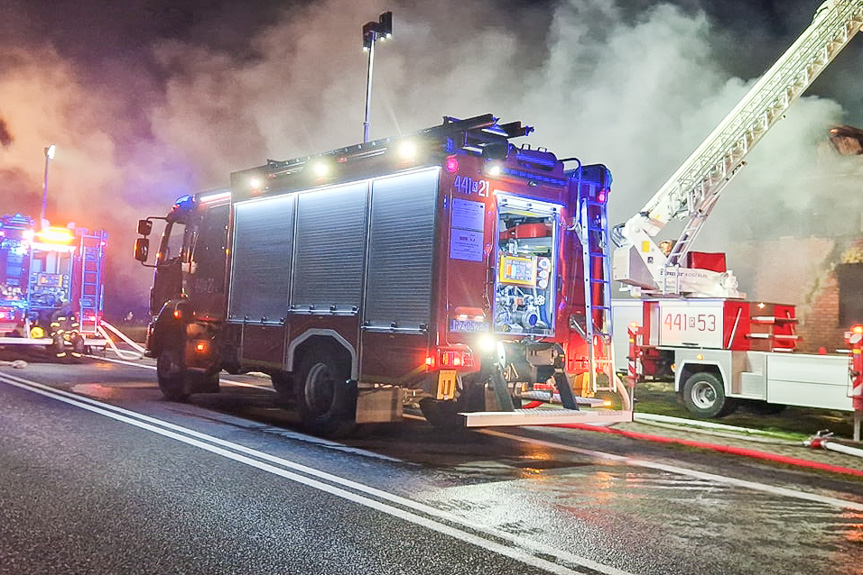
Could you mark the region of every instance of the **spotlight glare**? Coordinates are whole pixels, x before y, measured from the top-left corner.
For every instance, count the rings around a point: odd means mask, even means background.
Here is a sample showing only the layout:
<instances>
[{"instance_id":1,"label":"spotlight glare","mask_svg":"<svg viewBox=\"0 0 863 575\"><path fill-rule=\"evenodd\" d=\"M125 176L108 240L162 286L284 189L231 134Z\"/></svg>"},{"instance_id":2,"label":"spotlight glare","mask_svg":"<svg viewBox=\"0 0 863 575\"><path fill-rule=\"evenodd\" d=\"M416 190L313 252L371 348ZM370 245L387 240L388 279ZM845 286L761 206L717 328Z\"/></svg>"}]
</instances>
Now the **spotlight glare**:
<instances>
[{"instance_id":1,"label":"spotlight glare","mask_svg":"<svg viewBox=\"0 0 863 575\"><path fill-rule=\"evenodd\" d=\"M328 175L330 171L330 167L325 161L319 161L314 164L313 169L316 176L320 177L324 177Z\"/></svg>"}]
</instances>

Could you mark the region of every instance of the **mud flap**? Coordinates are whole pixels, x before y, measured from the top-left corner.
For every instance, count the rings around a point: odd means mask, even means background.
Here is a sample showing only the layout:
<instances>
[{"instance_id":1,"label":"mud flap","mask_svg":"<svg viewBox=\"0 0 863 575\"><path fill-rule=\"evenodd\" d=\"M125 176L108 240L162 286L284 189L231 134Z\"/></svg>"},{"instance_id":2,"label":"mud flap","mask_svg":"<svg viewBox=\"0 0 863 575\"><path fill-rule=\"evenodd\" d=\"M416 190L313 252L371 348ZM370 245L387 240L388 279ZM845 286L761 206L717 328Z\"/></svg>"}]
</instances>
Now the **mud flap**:
<instances>
[{"instance_id":1,"label":"mud flap","mask_svg":"<svg viewBox=\"0 0 863 575\"><path fill-rule=\"evenodd\" d=\"M516 410L510 395L507 383L502 371L499 366L494 371L489 381L492 388L499 407L500 411L511 412Z\"/></svg>"},{"instance_id":2,"label":"mud flap","mask_svg":"<svg viewBox=\"0 0 863 575\"><path fill-rule=\"evenodd\" d=\"M561 371L555 371L554 376L555 381L563 407L570 410L579 410L579 408L568 379L565 373Z\"/></svg>"},{"instance_id":3,"label":"mud flap","mask_svg":"<svg viewBox=\"0 0 863 575\"><path fill-rule=\"evenodd\" d=\"M403 416L402 389L396 386L388 386L365 389L359 389L358 393L355 420L357 424L374 423L385 423L401 421Z\"/></svg>"}]
</instances>

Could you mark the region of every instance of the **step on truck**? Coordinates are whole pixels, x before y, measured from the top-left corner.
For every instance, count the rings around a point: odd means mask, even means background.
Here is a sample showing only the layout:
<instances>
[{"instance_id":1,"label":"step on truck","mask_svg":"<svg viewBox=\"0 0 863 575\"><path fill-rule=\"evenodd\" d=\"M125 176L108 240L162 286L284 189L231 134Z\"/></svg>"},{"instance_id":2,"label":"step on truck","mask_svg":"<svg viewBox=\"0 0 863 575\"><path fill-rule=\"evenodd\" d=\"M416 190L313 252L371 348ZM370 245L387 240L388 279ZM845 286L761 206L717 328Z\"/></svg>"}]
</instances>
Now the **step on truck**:
<instances>
[{"instance_id":1,"label":"step on truck","mask_svg":"<svg viewBox=\"0 0 863 575\"><path fill-rule=\"evenodd\" d=\"M183 400L193 393L218 391L220 373L266 372L286 405L298 410L304 429L323 435L342 435L359 424L400 421L405 405L418 405L431 424L442 427L616 422L632 419L627 392L614 374L611 359L610 259L606 210L612 175L603 165L582 166L576 158L559 159L549 150L511 143L533 131L519 122L503 124L489 114L464 120L445 118L442 124L405 137L383 139L289 161L274 161L230 174L230 188L181 197L166 216L139 220L136 259L147 262L154 219L166 224L155 258L150 306L153 317L147 336L147 354L156 359L158 384L168 400ZM621 410L593 409L598 389L620 395ZM521 409L524 401L545 407Z\"/></svg>"}]
</instances>

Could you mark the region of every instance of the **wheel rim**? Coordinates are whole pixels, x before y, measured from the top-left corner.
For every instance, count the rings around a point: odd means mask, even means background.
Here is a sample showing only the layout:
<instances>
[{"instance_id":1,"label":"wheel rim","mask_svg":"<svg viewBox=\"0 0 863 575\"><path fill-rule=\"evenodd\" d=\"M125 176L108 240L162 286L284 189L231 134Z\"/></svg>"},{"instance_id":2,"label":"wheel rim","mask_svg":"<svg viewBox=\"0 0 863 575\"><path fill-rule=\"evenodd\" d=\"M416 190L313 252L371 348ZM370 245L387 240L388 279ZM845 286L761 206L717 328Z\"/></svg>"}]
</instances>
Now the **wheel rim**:
<instances>
[{"instance_id":1,"label":"wheel rim","mask_svg":"<svg viewBox=\"0 0 863 575\"><path fill-rule=\"evenodd\" d=\"M707 383L703 382L698 382L692 387L691 396L693 404L700 409L707 409L713 407L717 399L715 389Z\"/></svg>"},{"instance_id":2,"label":"wheel rim","mask_svg":"<svg viewBox=\"0 0 863 575\"><path fill-rule=\"evenodd\" d=\"M315 414L324 414L331 408L335 392L335 381L332 373L328 367L322 363L317 363L309 370L304 387L304 394L306 405L308 405Z\"/></svg>"}]
</instances>

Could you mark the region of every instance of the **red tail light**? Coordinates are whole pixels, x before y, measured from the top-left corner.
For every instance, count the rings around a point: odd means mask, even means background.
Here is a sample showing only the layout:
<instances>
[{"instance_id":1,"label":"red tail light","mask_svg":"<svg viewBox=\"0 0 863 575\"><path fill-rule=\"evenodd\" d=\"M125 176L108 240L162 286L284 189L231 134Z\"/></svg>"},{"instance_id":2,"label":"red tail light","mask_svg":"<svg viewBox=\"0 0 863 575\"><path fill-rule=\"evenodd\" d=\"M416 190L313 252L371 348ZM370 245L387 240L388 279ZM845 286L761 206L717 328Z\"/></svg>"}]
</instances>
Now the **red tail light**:
<instances>
[{"instance_id":1,"label":"red tail light","mask_svg":"<svg viewBox=\"0 0 863 575\"><path fill-rule=\"evenodd\" d=\"M468 348L460 348L456 349L450 348L438 348L434 354L430 355L425 358L425 364L428 372L443 369L469 370L474 367L474 361L472 351Z\"/></svg>"}]
</instances>

